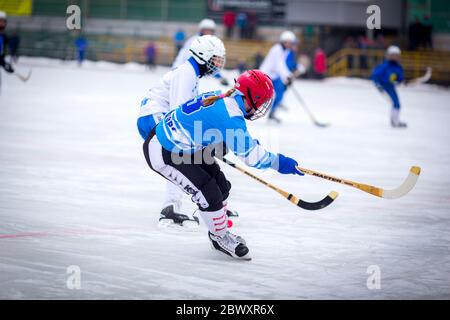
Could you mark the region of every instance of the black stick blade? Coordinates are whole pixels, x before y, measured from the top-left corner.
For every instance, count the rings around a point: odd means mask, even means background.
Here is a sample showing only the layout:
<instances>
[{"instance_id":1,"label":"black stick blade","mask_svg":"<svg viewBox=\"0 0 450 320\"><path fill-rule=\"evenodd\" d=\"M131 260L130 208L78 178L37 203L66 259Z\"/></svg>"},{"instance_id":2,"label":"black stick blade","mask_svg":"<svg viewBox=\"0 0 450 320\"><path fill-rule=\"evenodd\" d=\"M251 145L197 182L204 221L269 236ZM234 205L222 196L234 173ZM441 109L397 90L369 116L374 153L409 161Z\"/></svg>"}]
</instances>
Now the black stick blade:
<instances>
[{"instance_id":1,"label":"black stick blade","mask_svg":"<svg viewBox=\"0 0 450 320\"><path fill-rule=\"evenodd\" d=\"M338 197L338 193L335 191L331 191L326 197L321 200L317 202L307 202L300 199L296 199L297 201L293 203L295 204L299 207L306 210L319 210L324 208L328 206ZM291 202L293 202L292 199Z\"/></svg>"}]
</instances>

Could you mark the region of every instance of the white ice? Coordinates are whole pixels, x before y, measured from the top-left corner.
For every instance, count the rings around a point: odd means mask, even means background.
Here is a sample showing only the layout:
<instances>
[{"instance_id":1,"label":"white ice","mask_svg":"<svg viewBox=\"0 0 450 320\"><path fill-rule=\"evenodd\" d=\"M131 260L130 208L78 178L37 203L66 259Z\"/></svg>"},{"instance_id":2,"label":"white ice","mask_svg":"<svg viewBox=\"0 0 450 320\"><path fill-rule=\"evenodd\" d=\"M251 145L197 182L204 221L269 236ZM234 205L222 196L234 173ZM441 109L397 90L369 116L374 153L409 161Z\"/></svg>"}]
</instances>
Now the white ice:
<instances>
[{"instance_id":1,"label":"white ice","mask_svg":"<svg viewBox=\"0 0 450 320\"><path fill-rule=\"evenodd\" d=\"M283 176L273 171L253 172L305 200L317 201L333 189L341 193L336 201L323 211L309 212L296 207L276 193L225 164L220 164L233 186L229 203L240 212L241 218L234 231L247 240L253 258L251 262L236 261L211 250L204 225L196 232L159 230L157 222L164 194L164 180L148 168L142 153L142 142L135 125L141 97L167 69L162 67L150 72L138 64L119 65L87 62L81 69L75 63L24 57L17 69L24 74L31 66L33 73L27 84L3 72L0 102L0 299L288 299L396 299L407 298L450 299L450 147L450 90L430 85L398 88L402 105L401 118L409 123L407 129L392 129L389 123L389 105L368 81L342 78L323 81L296 80L295 86L319 121L332 123L329 128L314 127L291 91L286 93L284 104L288 109L278 111L283 123L277 126L263 119L249 125L253 135L270 148L296 158L302 166L333 175L386 188L397 187L406 177L411 165L421 166L422 173L415 188L404 197L396 200L380 199L355 189L313 177ZM81 271L81 289L69 289L67 283L73 279L66 269L77 265ZM367 285L370 270L380 270L379 290ZM215 79L204 79L201 84L202 90L222 88ZM186 195L183 208L188 212L196 209ZM237 74L229 71L224 74L231 80Z\"/></svg>"}]
</instances>

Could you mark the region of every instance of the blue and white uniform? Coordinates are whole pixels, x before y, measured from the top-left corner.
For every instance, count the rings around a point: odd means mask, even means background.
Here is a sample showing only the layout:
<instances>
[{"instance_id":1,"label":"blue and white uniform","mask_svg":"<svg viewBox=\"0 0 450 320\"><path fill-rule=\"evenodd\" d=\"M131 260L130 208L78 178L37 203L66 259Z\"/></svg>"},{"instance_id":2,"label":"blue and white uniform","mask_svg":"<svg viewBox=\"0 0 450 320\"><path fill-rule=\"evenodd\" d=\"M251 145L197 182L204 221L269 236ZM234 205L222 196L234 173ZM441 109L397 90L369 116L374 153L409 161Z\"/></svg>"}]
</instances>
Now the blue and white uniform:
<instances>
[{"instance_id":1,"label":"blue and white uniform","mask_svg":"<svg viewBox=\"0 0 450 320\"><path fill-rule=\"evenodd\" d=\"M200 76L200 71L198 65L195 60L191 57L181 65L165 74L156 86L149 90L143 99L141 103L137 125L140 134L144 140L153 128L163 117L166 113L177 107L184 102L198 95L198 84Z\"/></svg>"},{"instance_id":2,"label":"blue and white uniform","mask_svg":"<svg viewBox=\"0 0 450 320\"><path fill-rule=\"evenodd\" d=\"M183 104L178 108L167 114L156 129L156 134L161 145L165 149L172 152L177 153L181 151L185 153L194 153L212 144L224 142L231 151L245 163L249 166L261 169L277 166L277 155L267 151L249 134L244 117L245 109L242 96L237 95L220 99L210 106L204 107L201 103L201 99L214 95L219 95L221 91L216 91L203 94Z\"/></svg>"},{"instance_id":3,"label":"blue and white uniform","mask_svg":"<svg viewBox=\"0 0 450 320\"><path fill-rule=\"evenodd\" d=\"M286 88L285 84L292 75L290 68L293 64L292 63L292 56L295 56L293 51L284 47L280 42L272 47L262 63L260 67L260 70L267 74L272 80L274 88L275 93L275 97L273 106L271 112L272 115L275 110L282 100Z\"/></svg>"}]
</instances>

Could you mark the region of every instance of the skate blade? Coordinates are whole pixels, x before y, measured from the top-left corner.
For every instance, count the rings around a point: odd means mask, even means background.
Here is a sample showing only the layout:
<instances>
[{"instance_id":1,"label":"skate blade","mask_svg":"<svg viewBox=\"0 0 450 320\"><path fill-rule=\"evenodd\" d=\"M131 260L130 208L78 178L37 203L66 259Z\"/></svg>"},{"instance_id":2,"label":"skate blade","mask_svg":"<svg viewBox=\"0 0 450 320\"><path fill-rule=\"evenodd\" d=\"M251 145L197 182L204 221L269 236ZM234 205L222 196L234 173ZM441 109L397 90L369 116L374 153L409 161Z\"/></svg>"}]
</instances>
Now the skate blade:
<instances>
[{"instance_id":1,"label":"skate blade","mask_svg":"<svg viewBox=\"0 0 450 320\"><path fill-rule=\"evenodd\" d=\"M227 257L232 260L238 260L247 261L251 261L252 259L252 257L250 255L250 253L248 253L242 257L239 257L235 255L232 256L225 253L221 251L216 249L212 243L210 243L210 246L213 251L215 251L218 256L223 257Z\"/></svg>"},{"instance_id":2,"label":"skate blade","mask_svg":"<svg viewBox=\"0 0 450 320\"><path fill-rule=\"evenodd\" d=\"M175 222L171 219L160 219L158 223L158 228L162 230L170 231L174 231L187 232L185 231L191 232L195 232L199 230L199 225L197 222L193 221L183 221L182 225L174 223Z\"/></svg>"}]
</instances>

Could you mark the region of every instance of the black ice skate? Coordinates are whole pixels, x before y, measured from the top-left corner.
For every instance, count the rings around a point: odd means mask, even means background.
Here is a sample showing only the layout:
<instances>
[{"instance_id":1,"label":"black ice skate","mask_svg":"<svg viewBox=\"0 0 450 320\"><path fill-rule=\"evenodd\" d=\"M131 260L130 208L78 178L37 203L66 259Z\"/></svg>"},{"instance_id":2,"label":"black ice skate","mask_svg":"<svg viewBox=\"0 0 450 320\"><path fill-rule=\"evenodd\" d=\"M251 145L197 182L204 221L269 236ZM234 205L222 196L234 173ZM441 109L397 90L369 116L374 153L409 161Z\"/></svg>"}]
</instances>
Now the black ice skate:
<instances>
[{"instance_id":1,"label":"black ice skate","mask_svg":"<svg viewBox=\"0 0 450 320\"><path fill-rule=\"evenodd\" d=\"M208 231L208 235L214 249L224 253L234 258L244 260L251 260L248 247L246 246L245 241L243 243L237 240L239 238L243 240L241 237L234 235L228 231L224 236L217 236Z\"/></svg>"},{"instance_id":2,"label":"black ice skate","mask_svg":"<svg viewBox=\"0 0 450 320\"><path fill-rule=\"evenodd\" d=\"M403 122L399 122L401 121L397 122L391 121L391 126L395 128L406 128L407 126L407 124Z\"/></svg>"},{"instance_id":3,"label":"black ice skate","mask_svg":"<svg viewBox=\"0 0 450 320\"><path fill-rule=\"evenodd\" d=\"M234 210L232 210L227 208L226 211L226 215L227 213L228 218L238 218L239 216L238 212Z\"/></svg>"},{"instance_id":4,"label":"black ice skate","mask_svg":"<svg viewBox=\"0 0 450 320\"><path fill-rule=\"evenodd\" d=\"M163 208L160 214L159 223L159 227L166 227L177 226L189 228L197 228L199 225L199 221L198 217L193 216L191 217L187 215L176 212L178 211L175 204L170 204Z\"/></svg>"}]
</instances>

